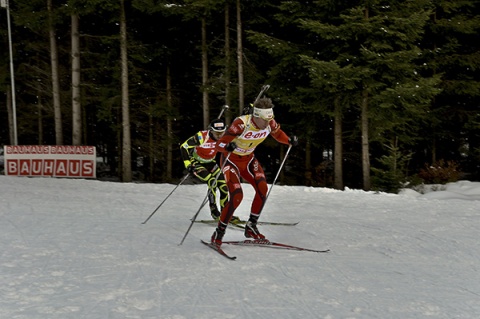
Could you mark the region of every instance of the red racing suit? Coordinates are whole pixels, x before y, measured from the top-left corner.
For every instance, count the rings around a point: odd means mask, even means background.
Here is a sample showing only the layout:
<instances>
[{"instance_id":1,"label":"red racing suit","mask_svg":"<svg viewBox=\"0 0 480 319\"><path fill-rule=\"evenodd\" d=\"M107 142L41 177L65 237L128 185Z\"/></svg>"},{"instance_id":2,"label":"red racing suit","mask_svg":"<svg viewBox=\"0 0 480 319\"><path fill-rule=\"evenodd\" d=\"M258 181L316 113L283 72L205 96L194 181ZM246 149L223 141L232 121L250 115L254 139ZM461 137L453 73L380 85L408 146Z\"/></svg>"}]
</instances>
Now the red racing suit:
<instances>
[{"instance_id":1,"label":"red racing suit","mask_svg":"<svg viewBox=\"0 0 480 319\"><path fill-rule=\"evenodd\" d=\"M243 198L243 193L241 185L241 177L253 186L255 190L255 195L251 207L250 219L256 222L262 210L265 201L268 188L264 172L262 166L255 157L254 152L255 148L266 139L270 134L274 139L283 144L289 144L289 138L279 125L275 120L271 120L265 129L258 128L253 121L252 115L243 115L235 119L222 137L217 141L216 148L222 154L220 162L222 166L227 156L228 152L225 148L230 142L234 142L237 147L230 154L223 168L223 172L228 189L229 195L228 202L222 210L219 226L224 230Z\"/></svg>"}]
</instances>

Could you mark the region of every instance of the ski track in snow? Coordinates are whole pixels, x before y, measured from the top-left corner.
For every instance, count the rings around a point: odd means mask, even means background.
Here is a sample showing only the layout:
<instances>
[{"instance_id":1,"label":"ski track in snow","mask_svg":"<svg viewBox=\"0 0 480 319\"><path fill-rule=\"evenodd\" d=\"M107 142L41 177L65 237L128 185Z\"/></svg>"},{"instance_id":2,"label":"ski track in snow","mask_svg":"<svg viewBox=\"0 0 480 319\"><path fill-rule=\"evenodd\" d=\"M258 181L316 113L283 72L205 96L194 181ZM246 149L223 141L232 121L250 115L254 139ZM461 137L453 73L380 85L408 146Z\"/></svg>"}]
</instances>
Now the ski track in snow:
<instances>
[{"instance_id":1,"label":"ski track in snow","mask_svg":"<svg viewBox=\"0 0 480 319\"><path fill-rule=\"evenodd\" d=\"M205 185L181 185L145 225L140 224L176 186L167 184L126 184L95 181L39 178L21 178L0 176L1 203L0 208L0 318L31 319L182 318L256 318L393 319L397 318L480 319L480 255L478 251L478 231L480 224L478 200L458 200L454 192L465 190L466 196L480 196L479 183L460 182L452 186L449 200L441 200L441 193L416 197L348 190L342 192L331 189L275 185L261 218L266 221L301 222L296 226L259 226L260 230L274 241L315 249L332 249L330 253L299 252L259 247L223 246L225 252L238 258L232 262L201 244L200 239L209 240L215 225L194 224L183 245L179 244L206 193ZM245 199L236 214L246 220L253 195L252 188L244 183ZM228 228L225 240L243 240L242 230ZM204 208L197 218L209 219L208 209Z\"/></svg>"}]
</instances>

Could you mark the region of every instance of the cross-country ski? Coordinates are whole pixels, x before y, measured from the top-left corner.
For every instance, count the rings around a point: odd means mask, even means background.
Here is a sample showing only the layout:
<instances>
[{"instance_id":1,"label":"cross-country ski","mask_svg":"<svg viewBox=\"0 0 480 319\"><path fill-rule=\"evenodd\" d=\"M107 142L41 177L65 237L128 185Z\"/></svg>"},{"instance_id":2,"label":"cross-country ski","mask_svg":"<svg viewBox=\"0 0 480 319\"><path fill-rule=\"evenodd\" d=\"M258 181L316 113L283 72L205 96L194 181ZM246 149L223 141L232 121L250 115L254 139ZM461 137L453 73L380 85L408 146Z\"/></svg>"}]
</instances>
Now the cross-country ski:
<instances>
[{"instance_id":1,"label":"cross-country ski","mask_svg":"<svg viewBox=\"0 0 480 319\"><path fill-rule=\"evenodd\" d=\"M277 222L263 221L259 221L258 220L257 225L267 225L286 226L294 226L300 223L298 222ZM215 225L219 222L217 221L212 219L210 220L197 220L194 222L198 223L213 224ZM230 223L230 224L239 225L243 225L247 223L247 221L245 220L241 220L239 221L234 223Z\"/></svg>"},{"instance_id":2,"label":"cross-country ski","mask_svg":"<svg viewBox=\"0 0 480 319\"><path fill-rule=\"evenodd\" d=\"M317 250L295 246L287 244L275 242L265 239L246 239L248 240L232 241L223 241L223 244L235 245L246 246L252 246L265 247L282 249L302 251L307 251L311 252L324 253L330 252L330 249Z\"/></svg>"},{"instance_id":3,"label":"cross-country ski","mask_svg":"<svg viewBox=\"0 0 480 319\"><path fill-rule=\"evenodd\" d=\"M212 249L216 251L221 255L231 260L235 260L236 258L235 256L231 256L224 252L222 248L211 243L201 240L202 243Z\"/></svg>"}]
</instances>

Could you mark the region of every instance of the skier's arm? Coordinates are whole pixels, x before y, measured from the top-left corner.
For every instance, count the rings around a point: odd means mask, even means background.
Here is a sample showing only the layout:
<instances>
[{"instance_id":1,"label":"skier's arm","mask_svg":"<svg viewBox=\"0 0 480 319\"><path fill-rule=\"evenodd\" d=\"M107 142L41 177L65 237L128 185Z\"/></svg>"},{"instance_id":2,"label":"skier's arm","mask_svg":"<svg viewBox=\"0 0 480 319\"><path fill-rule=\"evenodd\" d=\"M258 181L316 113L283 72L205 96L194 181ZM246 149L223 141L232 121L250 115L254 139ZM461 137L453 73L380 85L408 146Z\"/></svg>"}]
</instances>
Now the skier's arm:
<instances>
[{"instance_id":1,"label":"skier's arm","mask_svg":"<svg viewBox=\"0 0 480 319\"><path fill-rule=\"evenodd\" d=\"M221 138L217 141L216 146L216 150L219 152L224 153L228 153L227 146L238 136L243 132L244 127L244 123L240 118L236 118L229 127Z\"/></svg>"},{"instance_id":2,"label":"skier's arm","mask_svg":"<svg viewBox=\"0 0 480 319\"><path fill-rule=\"evenodd\" d=\"M269 122L269 124L271 128L271 135L274 139L280 143L289 145L289 136L280 128L280 124L278 123L274 120L273 120Z\"/></svg>"},{"instance_id":3,"label":"skier's arm","mask_svg":"<svg viewBox=\"0 0 480 319\"><path fill-rule=\"evenodd\" d=\"M202 134L199 132L185 141L180 147L181 155L186 169L187 168L192 164L192 156L196 146L200 145L198 137L198 134Z\"/></svg>"}]
</instances>

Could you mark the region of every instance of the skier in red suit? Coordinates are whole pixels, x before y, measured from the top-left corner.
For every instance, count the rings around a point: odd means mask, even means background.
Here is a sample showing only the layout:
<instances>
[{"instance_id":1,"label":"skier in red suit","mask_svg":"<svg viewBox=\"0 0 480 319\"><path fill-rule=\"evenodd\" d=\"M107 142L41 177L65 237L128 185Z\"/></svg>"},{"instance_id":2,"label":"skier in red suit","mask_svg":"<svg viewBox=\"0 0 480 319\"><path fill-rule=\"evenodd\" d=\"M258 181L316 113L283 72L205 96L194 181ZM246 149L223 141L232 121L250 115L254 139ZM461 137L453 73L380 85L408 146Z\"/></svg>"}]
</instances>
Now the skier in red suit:
<instances>
[{"instance_id":1,"label":"skier in red suit","mask_svg":"<svg viewBox=\"0 0 480 319\"><path fill-rule=\"evenodd\" d=\"M218 225L210 240L214 244L220 247L227 226L235 211L242 201L243 195L241 184L241 177L253 186L255 190L255 196L252 203L249 219L246 225L244 234L246 238L265 239L264 235L260 233L257 227L257 222L265 202L268 188L264 172L260 163L254 155L254 149L270 135L280 143L294 146L298 145L298 138L294 136L290 137L280 128L280 124L274 120L273 104L270 98L260 98L253 104L253 112L236 118L222 137L218 139L216 146L217 151L222 153L220 163L223 167L223 172L228 189L229 200L222 210Z\"/></svg>"}]
</instances>

